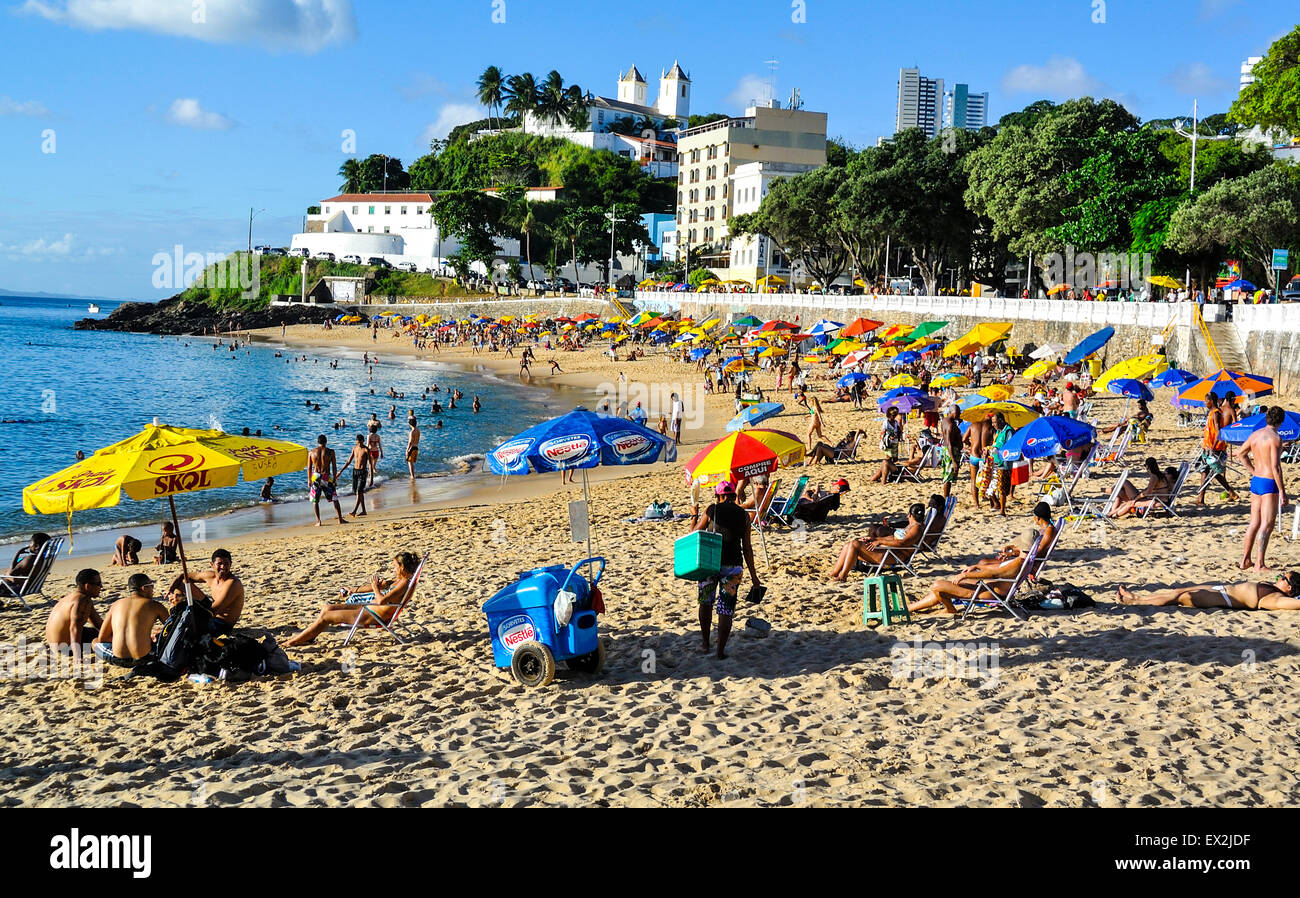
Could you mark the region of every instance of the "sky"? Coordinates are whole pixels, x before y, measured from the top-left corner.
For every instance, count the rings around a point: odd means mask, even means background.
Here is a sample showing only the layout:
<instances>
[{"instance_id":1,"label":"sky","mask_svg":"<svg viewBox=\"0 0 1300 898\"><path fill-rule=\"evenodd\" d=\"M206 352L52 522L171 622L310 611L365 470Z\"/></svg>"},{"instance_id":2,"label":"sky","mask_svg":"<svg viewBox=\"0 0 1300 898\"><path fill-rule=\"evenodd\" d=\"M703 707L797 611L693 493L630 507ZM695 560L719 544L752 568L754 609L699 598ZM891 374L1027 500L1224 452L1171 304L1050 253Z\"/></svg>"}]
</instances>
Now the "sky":
<instances>
[{"instance_id":1,"label":"sky","mask_svg":"<svg viewBox=\"0 0 1300 898\"><path fill-rule=\"evenodd\" d=\"M737 113L770 90L783 103L797 86L806 109L828 112L828 134L862 147L893 131L898 68L908 67L989 93L991 120L1043 97L1059 101L1082 95L1115 97L1142 119L1189 114L1195 96L1202 114L1225 111L1236 94L1241 61L1261 54L1300 19L1293 0L1013 0L979 3L924 0L885 5L868 0L663 0L645 5L582 0L0 0L0 257L0 288L150 300L176 292L169 283L158 289L158 254L227 252L247 245L250 209L254 211L252 242L287 246L309 206L337 192L352 133L357 157L384 152L409 164L455 124L483 117L473 84L486 65L543 76L552 69L598 95L615 96L618 73L635 63L655 92L660 71L678 60L692 79L691 112Z\"/></svg>"}]
</instances>

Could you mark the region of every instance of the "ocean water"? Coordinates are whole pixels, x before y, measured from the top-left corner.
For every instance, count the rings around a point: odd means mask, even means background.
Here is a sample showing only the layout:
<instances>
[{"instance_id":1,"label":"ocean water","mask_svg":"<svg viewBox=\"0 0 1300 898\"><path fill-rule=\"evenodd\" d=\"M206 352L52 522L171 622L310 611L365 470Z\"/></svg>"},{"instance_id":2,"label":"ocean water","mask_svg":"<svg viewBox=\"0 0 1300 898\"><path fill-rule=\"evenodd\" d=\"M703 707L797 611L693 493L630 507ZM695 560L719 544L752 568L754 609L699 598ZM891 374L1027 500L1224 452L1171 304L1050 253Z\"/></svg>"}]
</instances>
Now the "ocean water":
<instances>
[{"instance_id":1,"label":"ocean water","mask_svg":"<svg viewBox=\"0 0 1300 898\"><path fill-rule=\"evenodd\" d=\"M74 462L77 450L87 453L132 435L155 418L174 426L213 427L237 433L245 427L311 447L322 432L339 454L340 466L372 411L380 417L385 455L366 503L372 509L455 497L489 475L455 475L504 439L537 422L570 410L577 400L574 392L521 384L483 370L440 363L431 352L422 359L382 353L389 336L381 331L372 375L357 351L288 348L275 343L253 343L233 352L213 338L167 337L73 330L72 322L88 316L86 301L1 296L0 340L5 348L4 387L0 392L0 544L24 540L34 530L67 533L67 517L24 514L21 495L23 487ZM276 478L276 496L285 502L223 517L216 516L255 505L261 481L175 497L181 519L205 519L208 539L276 524L302 523L311 519L304 472ZM165 501L133 501L124 495L119 506L74 514L75 555L109 550L118 533L130 531L150 547L156 542L157 525L167 514ZM415 408L422 434L416 486L410 486L404 456L407 408ZM420 399L423 389L436 383L443 389L436 396L445 408L452 386L464 391L463 406L442 413L443 429L434 428L430 401ZM345 513L352 508L349 476L339 498ZM469 407L476 393L484 405L477 415ZM99 316L107 315L117 304L102 301ZM407 398L388 399L390 386ZM342 417L349 423L345 429L332 427ZM397 419L386 417L395 403Z\"/></svg>"}]
</instances>

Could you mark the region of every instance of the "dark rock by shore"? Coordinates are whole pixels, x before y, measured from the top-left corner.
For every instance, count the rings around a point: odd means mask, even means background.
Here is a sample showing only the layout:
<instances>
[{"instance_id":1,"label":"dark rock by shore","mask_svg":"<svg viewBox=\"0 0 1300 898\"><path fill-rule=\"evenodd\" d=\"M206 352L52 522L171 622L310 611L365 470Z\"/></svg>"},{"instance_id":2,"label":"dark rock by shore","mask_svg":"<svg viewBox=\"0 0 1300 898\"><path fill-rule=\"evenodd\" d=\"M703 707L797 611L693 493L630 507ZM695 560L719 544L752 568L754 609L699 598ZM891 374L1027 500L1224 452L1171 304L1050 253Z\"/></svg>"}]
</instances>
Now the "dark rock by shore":
<instances>
[{"instance_id":1,"label":"dark rock by shore","mask_svg":"<svg viewBox=\"0 0 1300 898\"><path fill-rule=\"evenodd\" d=\"M222 332L307 323L318 324L339 314L341 310L335 307L298 305L268 308L260 311L232 312L193 302L184 302L175 297L156 303L130 302L122 304L103 319L87 318L76 322L73 329L130 332L168 335L187 335Z\"/></svg>"}]
</instances>

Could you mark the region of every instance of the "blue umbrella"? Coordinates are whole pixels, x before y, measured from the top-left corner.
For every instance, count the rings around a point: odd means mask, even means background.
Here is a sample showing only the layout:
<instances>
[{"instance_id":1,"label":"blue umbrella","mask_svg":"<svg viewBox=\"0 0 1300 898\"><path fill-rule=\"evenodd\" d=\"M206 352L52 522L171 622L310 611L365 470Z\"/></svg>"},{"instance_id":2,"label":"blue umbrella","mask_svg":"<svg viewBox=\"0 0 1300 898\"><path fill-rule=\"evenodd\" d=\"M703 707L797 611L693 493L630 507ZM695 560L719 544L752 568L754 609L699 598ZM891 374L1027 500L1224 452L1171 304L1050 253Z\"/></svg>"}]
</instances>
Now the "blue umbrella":
<instances>
[{"instance_id":1,"label":"blue umbrella","mask_svg":"<svg viewBox=\"0 0 1300 898\"><path fill-rule=\"evenodd\" d=\"M935 351L940 350L944 347L943 343L936 342L928 345L918 351L923 355Z\"/></svg>"},{"instance_id":2,"label":"blue umbrella","mask_svg":"<svg viewBox=\"0 0 1300 898\"><path fill-rule=\"evenodd\" d=\"M659 460L670 442L669 438L627 419L576 408L573 412L541 423L525 430L488 452L486 458L489 469L496 474L513 475L574 469L582 469L584 502L587 498L587 469L602 465L650 464ZM588 535L588 552L590 556L590 535ZM588 513L588 528L590 532L590 517Z\"/></svg>"},{"instance_id":3,"label":"blue umbrella","mask_svg":"<svg viewBox=\"0 0 1300 898\"><path fill-rule=\"evenodd\" d=\"M672 339L671 335L663 331L654 331L651 336L652 341L659 343L667 342Z\"/></svg>"},{"instance_id":4,"label":"blue umbrella","mask_svg":"<svg viewBox=\"0 0 1300 898\"><path fill-rule=\"evenodd\" d=\"M913 363L919 361L921 357L920 353L913 351L906 351L898 354L892 361L895 366Z\"/></svg>"},{"instance_id":5,"label":"blue umbrella","mask_svg":"<svg viewBox=\"0 0 1300 898\"><path fill-rule=\"evenodd\" d=\"M1253 291L1257 288L1251 282L1238 278L1221 288L1227 290Z\"/></svg>"},{"instance_id":6,"label":"blue umbrella","mask_svg":"<svg viewBox=\"0 0 1300 898\"><path fill-rule=\"evenodd\" d=\"M1063 416L1046 416L1037 418L1014 433L997 452L1001 461L1011 461L1023 458L1030 459L1046 457L1095 442L1096 432L1090 424Z\"/></svg>"},{"instance_id":7,"label":"blue umbrella","mask_svg":"<svg viewBox=\"0 0 1300 898\"><path fill-rule=\"evenodd\" d=\"M1220 431L1220 438L1227 442L1236 443L1243 443L1255 432L1266 425L1266 413L1260 413L1245 418L1230 426ZM1279 435L1284 442L1292 442L1300 437L1300 415L1295 412L1286 411L1283 423L1278 427Z\"/></svg>"},{"instance_id":8,"label":"blue umbrella","mask_svg":"<svg viewBox=\"0 0 1300 898\"><path fill-rule=\"evenodd\" d=\"M822 337L838 331L844 327L843 323L838 323L822 318L805 333L815 337Z\"/></svg>"},{"instance_id":9,"label":"blue umbrella","mask_svg":"<svg viewBox=\"0 0 1300 898\"><path fill-rule=\"evenodd\" d=\"M705 357L713 351L711 347L700 347L691 350L690 355L691 360L696 361Z\"/></svg>"},{"instance_id":10,"label":"blue umbrella","mask_svg":"<svg viewBox=\"0 0 1300 898\"><path fill-rule=\"evenodd\" d=\"M1089 356L1101 349L1114 335L1114 327L1106 327L1081 340L1063 359L1063 365L1074 365L1079 363Z\"/></svg>"},{"instance_id":11,"label":"blue umbrella","mask_svg":"<svg viewBox=\"0 0 1300 898\"><path fill-rule=\"evenodd\" d=\"M1127 378L1118 378L1109 382L1106 388L1108 392L1130 399L1141 399L1149 401L1154 400L1154 394L1146 385L1135 379Z\"/></svg>"},{"instance_id":12,"label":"blue umbrella","mask_svg":"<svg viewBox=\"0 0 1300 898\"><path fill-rule=\"evenodd\" d=\"M728 432L739 430L747 426L751 426L781 413L785 408L782 403L762 402L750 406L731 419L725 427Z\"/></svg>"},{"instance_id":13,"label":"blue umbrella","mask_svg":"<svg viewBox=\"0 0 1300 898\"><path fill-rule=\"evenodd\" d=\"M870 380L866 374L859 372L852 372L840 378L837 382L837 386L842 387L852 387L855 383L864 382Z\"/></svg>"},{"instance_id":14,"label":"blue umbrella","mask_svg":"<svg viewBox=\"0 0 1300 898\"><path fill-rule=\"evenodd\" d=\"M960 400L957 404L959 412L963 412L974 406L985 404L989 402L989 398L976 393L972 393Z\"/></svg>"},{"instance_id":15,"label":"blue umbrella","mask_svg":"<svg viewBox=\"0 0 1300 898\"><path fill-rule=\"evenodd\" d=\"M1193 373L1183 369L1171 368L1154 377L1150 382L1150 386L1158 388L1171 387L1179 388L1190 384L1200 379Z\"/></svg>"},{"instance_id":16,"label":"blue umbrella","mask_svg":"<svg viewBox=\"0 0 1300 898\"><path fill-rule=\"evenodd\" d=\"M881 401L880 406L882 411L892 407L905 414L909 413L915 409L920 408L927 411L933 409L935 404L933 399L927 396L904 395Z\"/></svg>"},{"instance_id":17,"label":"blue umbrella","mask_svg":"<svg viewBox=\"0 0 1300 898\"><path fill-rule=\"evenodd\" d=\"M925 392L915 387L902 386L891 389L883 394L878 398L882 401L905 395L922 396L926 395Z\"/></svg>"}]
</instances>

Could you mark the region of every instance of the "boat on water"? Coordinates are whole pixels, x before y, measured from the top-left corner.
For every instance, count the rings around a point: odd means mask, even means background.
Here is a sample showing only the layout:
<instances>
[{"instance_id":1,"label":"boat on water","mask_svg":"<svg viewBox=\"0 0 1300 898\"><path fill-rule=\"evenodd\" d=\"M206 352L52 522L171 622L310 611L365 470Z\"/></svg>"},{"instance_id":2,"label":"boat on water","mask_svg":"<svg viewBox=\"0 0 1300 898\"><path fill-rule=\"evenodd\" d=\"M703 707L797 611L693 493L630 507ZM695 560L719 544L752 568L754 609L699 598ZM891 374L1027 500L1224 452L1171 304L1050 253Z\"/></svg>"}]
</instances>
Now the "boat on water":
<instances>
[{"instance_id":1,"label":"boat on water","mask_svg":"<svg viewBox=\"0 0 1300 898\"><path fill-rule=\"evenodd\" d=\"M88 307L88 313L94 314L100 312L100 307L96 304L92 302Z\"/></svg>"}]
</instances>

